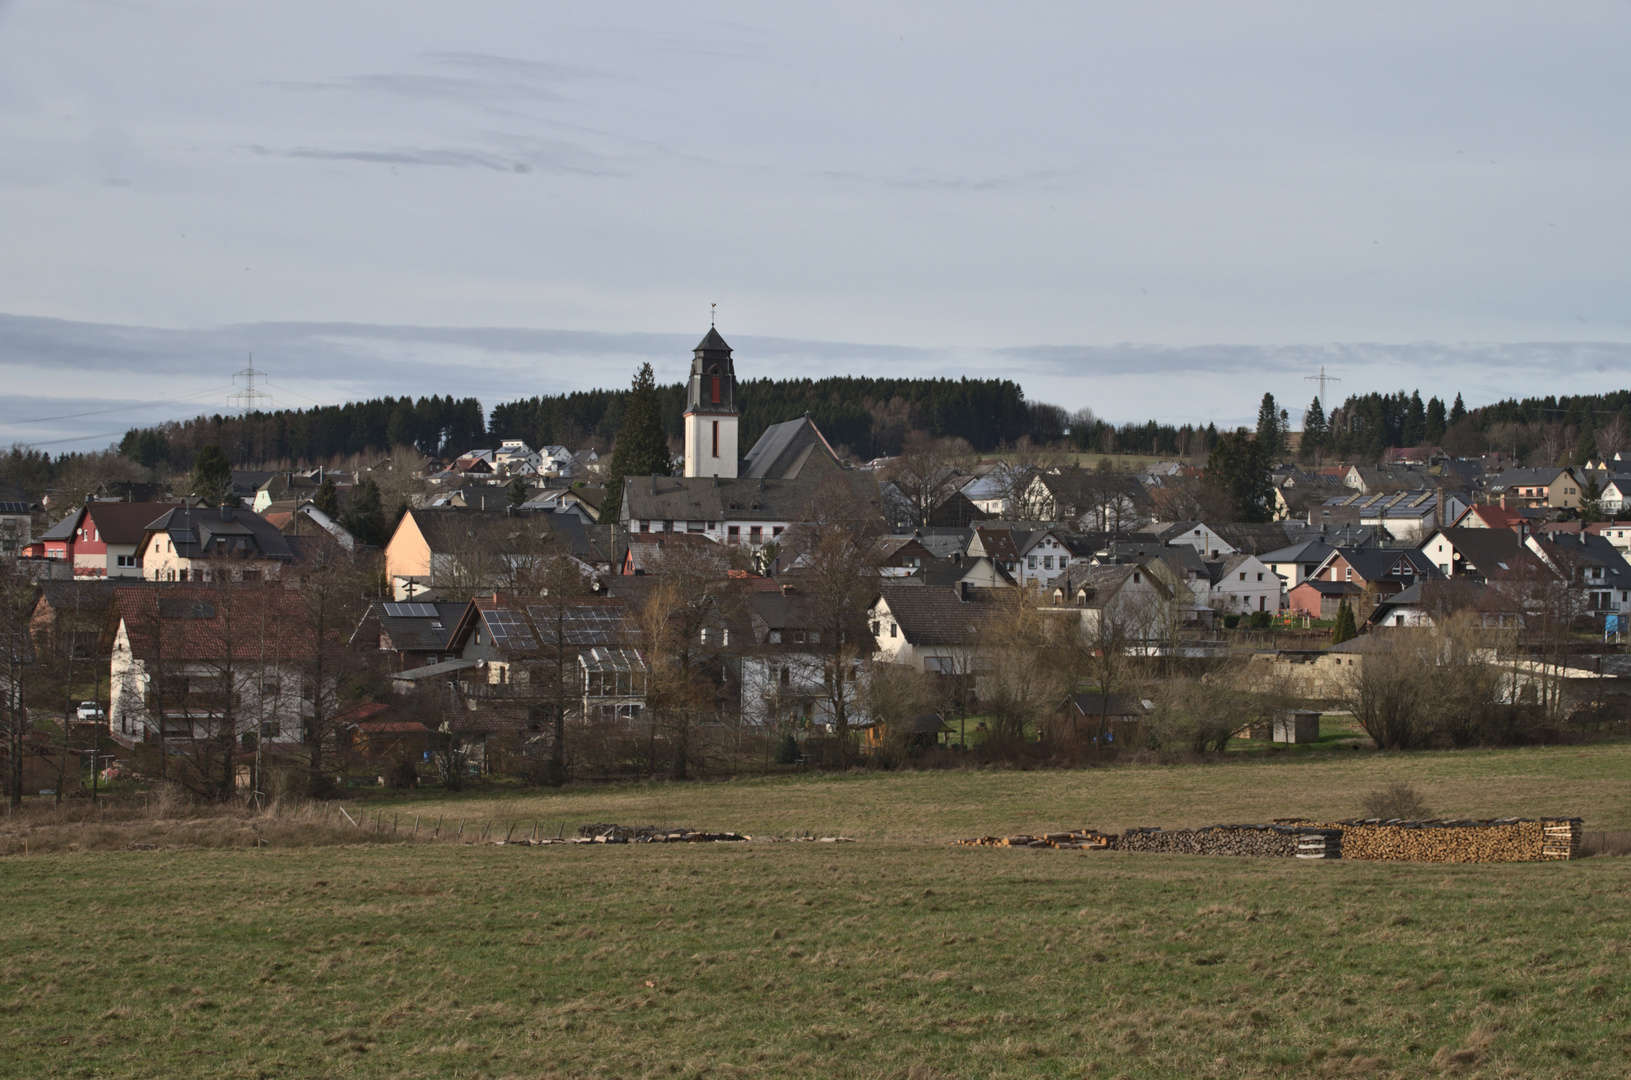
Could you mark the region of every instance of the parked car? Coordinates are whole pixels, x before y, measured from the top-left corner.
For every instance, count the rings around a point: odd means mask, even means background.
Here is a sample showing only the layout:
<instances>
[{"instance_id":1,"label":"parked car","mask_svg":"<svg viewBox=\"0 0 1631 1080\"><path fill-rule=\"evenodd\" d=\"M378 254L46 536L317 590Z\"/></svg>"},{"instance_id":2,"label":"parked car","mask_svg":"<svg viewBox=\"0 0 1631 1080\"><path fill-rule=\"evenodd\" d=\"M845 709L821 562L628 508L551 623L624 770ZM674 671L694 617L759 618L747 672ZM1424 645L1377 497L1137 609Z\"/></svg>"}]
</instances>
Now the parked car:
<instances>
[{"instance_id":1,"label":"parked car","mask_svg":"<svg viewBox=\"0 0 1631 1080\"><path fill-rule=\"evenodd\" d=\"M88 701L79 703L77 710L77 719L81 721L96 721L105 719L104 711L97 702Z\"/></svg>"}]
</instances>

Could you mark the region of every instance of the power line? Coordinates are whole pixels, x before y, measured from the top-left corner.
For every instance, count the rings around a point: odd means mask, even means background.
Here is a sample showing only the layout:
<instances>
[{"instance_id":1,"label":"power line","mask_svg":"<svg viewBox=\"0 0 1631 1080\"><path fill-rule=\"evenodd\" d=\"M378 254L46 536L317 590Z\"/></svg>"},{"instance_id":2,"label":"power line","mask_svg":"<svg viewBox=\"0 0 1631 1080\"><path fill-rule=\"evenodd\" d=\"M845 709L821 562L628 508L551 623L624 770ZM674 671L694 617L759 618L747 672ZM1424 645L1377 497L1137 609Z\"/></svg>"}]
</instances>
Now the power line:
<instances>
[{"instance_id":1,"label":"power line","mask_svg":"<svg viewBox=\"0 0 1631 1080\"><path fill-rule=\"evenodd\" d=\"M178 403L201 397L216 395L232 387L220 387L167 399L128 403L105 409L56 416L31 418L6 422L10 424L24 424L39 423L101 415L131 409L149 407L158 405Z\"/></svg>"}]
</instances>

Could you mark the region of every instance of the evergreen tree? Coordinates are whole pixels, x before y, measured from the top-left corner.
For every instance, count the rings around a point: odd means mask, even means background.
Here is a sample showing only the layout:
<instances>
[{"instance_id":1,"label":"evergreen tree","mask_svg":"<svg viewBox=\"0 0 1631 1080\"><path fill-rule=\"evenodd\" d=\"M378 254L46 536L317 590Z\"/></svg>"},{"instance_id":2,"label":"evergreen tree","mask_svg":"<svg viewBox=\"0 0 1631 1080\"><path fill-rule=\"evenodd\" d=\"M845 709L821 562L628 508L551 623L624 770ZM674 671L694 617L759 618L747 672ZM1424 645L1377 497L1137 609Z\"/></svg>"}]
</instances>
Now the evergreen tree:
<instances>
[{"instance_id":1,"label":"evergreen tree","mask_svg":"<svg viewBox=\"0 0 1631 1080\"><path fill-rule=\"evenodd\" d=\"M1420 446L1425 440L1427 432L1427 420L1423 402L1418 391L1413 391L1404 415L1400 433L1401 445L1408 447Z\"/></svg>"},{"instance_id":2,"label":"evergreen tree","mask_svg":"<svg viewBox=\"0 0 1631 1080\"><path fill-rule=\"evenodd\" d=\"M1430 444L1435 444L1443 440L1447 427L1446 412L1444 404L1438 397L1434 396L1428 401L1426 409L1426 432L1425 441Z\"/></svg>"},{"instance_id":3,"label":"evergreen tree","mask_svg":"<svg viewBox=\"0 0 1631 1080\"><path fill-rule=\"evenodd\" d=\"M1303 418L1303 432L1300 449L1304 459L1312 462L1317 460L1329 441L1329 429L1321 401L1316 394Z\"/></svg>"},{"instance_id":4,"label":"evergreen tree","mask_svg":"<svg viewBox=\"0 0 1631 1080\"><path fill-rule=\"evenodd\" d=\"M1352 608L1347 601L1342 600L1332 633L1332 644L1336 645L1352 639L1358 636L1355 616Z\"/></svg>"},{"instance_id":5,"label":"evergreen tree","mask_svg":"<svg viewBox=\"0 0 1631 1080\"><path fill-rule=\"evenodd\" d=\"M524 477L516 476L507 487L508 493L508 503L510 507L520 508L528 499L528 487Z\"/></svg>"},{"instance_id":6,"label":"evergreen tree","mask_svg":"<svg viewBox=\"0 0 1631 1080\"><path fill-rule=\"evenodd\" d=\"M1271 519L1273 506L1272 458L1265 454L1261 442L1241 427L1236 432L1220 436L1207 460L1205 482L1229 500L1234 520L1241 522L1266 522Z\"/></svg>"},{"instance_id":7,"label":"evergreen tree","mask_svg":"<svg viewBox=\"0 0 1631 1080\"><path fill-rule=\"evenodd\" d=\"M364 479L355 488L345 514L340 519L342 525L361 543L381 548L386 542L385 518L380 490L372 479Z\"/></svg>"},{"instance_id":8,"label":"evergreen tree","mask_svg":"<svg viewBox=\"0 0 1631 1080\"><path fill-rule=\"evenodd\" d=\"M1263 454L1271 464L1278 459L1282 446L1282 413L1276 403L1272 393L1265 393L1260 406L1256 431L1258 444Z\"/></svg>"},{"instance_id":9,"label":"evergreen tree","mask_svg":"<svg viewBox=\"0 0 1631 1080\"><path fill-rule=\"evenodd\" d=\"M1447 420L1448 426L1453 426L1458 423L1466 417L1467 411L1463 403L1462 395L1457 393L1449 412Z\"/></svg>"},{"instance_id":10,"label":"evergreen tree","mask_svg":"<svg viewBox=\"0 0 1631 1080\"><path fill-rule=\"evenodd\" d=\"M201 504L207 506L238 505L241 501L232 492L232 470L231 463L219 445L211 444L201 449L194 460L189 480L190 494L198 498Z\"/></svg>"},{"instance_id":11,"label":"evergreen tree","mask_svg":"<svg viewBox=\"0 0 1631 1080\"><path fill-rule=\"evenodd\" d=\"M314 507L335 521L340 519L337 489L332 477L325 477L314 496L313 501Z\"/></svg>"},{"instance_id":12,"label":"evergreen tree","mask_svg":"<svg viewBox=\"0 0 1631 1080\"><path fill-rule=\"evenodd\" d=\"M660 404L651 365L647 363L642 365L633 380L622 425L618 432L611 460L603 505L603 520L616 521L620 513L622 487L626 476L670 475L670 454L662 423Z\"/></svg>"}]
</instances>

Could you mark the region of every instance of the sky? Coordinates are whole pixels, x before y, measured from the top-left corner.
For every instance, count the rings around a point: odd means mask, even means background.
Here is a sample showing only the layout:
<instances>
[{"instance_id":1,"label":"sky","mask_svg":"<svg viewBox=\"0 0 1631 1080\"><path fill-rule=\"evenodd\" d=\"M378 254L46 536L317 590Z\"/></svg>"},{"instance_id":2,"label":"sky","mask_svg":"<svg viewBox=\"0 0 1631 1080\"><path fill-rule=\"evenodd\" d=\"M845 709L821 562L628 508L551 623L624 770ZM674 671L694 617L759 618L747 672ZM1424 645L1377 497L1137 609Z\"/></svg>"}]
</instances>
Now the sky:
<instances>
[{"instance_id":1,"label":"sky","mask_svg":"<svg viewBox=\"0 0 1631 1080\"><path fill-rule=\"evenodd\" d=\"M626 381L644 360L666 381L681 378L714 303L742 377L841 374L1013 377L1030 397L1122 421L1251 423L1265 390L1300 416L1321 365L1340 379L1330 395L1408 388L1479 402L1512 395L1595 392L1631 383L1631 67L1631 4L1232 3L556 4L529 0L225 3L214 0L0 0L0 437L57 451L105 446L134 424L223 410L250 353L278 407L401 393L475 395L486 403Z\"/></svg>"}]
</instances>

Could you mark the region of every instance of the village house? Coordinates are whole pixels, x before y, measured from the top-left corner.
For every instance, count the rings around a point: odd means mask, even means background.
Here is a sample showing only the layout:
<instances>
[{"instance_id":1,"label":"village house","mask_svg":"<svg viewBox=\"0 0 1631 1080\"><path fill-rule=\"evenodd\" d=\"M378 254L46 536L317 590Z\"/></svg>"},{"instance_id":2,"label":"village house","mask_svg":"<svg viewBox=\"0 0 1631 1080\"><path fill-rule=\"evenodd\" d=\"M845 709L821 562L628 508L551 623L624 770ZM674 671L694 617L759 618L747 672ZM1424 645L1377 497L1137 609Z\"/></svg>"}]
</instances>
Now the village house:
<instances>
[{"instance_id":1,"label":"village house","mask_svg":"<svg viewBox=\"0 0 1631 1080\"><path fill-rule=\"evenodd\" d=\"M1452 527L1436 530L1419 547L1445 579L1466 578L1476 581L1485 581L1511 573L1516 566L1530 558L1518 533L1509 529L1489 528Z\"/></svg>"},{"instance_id":2,"label":"village house","mask_svg":"<svg viewBox=\"0 0 1631 1080\"><path fill-rule=\"evenodd\" d=\"M228 738L250 747L259 742L294 744L303 740L302 719L312 714L314 693L299 665L310 650L300 598L293 590L240 590L177 585L163 590L138 585L116 587L109 620L111 629L109 726L113 733L137 739L176 741Z\"/></svg>"},{"instance_id":3,"label":"village house","mask_svg":"<svg viewBox=\"0 0 1631 1080\"><path fill-rule=\"evenodd\" d=\"M0 556L13 557L20 555L32 544L32 523L31 504L21 485L13 481L0 480Z\"/></svg>"},{"instance_id":4,"label":"village house","mask_svg":"<svg viewBox=\"0 0 1631 1080\"><path fill-rule=\"evenodd\" d=\"M1581 504L1582 482L1571 468L1559 467L1509 469L1491 480L1486 489L1489 498L1503 508L1521 507L1578 510Z\"/></svg>"},{"instance_id":5,"label":"village house","mask_svg":"<svg viewBox=\"0 0 1631 1080\"><path fill-rule=\"evenodd\" d=\"M372 648L396 654L394 670L405 671L456 659L451 638L468 606L467 602L373 602L350 637L351 648Z\"/></svg>"},{"instance_id":6,"label":"village house","mask_svg":"<svg viewBox=\"0 0 1631 1080\"><path fill-rule=\"evenodd\" d=\"M290 539L259 515L239 508L168 507L160 517L149 522L143 531L139 551L139 574L148 581L162 582L255 581L280 579L297 558Z\"/></svg>"},{"instance_id":7,"label":"village house","mask_svg":"<svg viewBox=\"0 0 1631 1080\"><path fill-rule=\"evenodd\" d=\"M1210 594L1213 605L1224 614L1279 611L1283 584L1278 575L1254 554L1237 553L1213 565Z\"/></svg>"},{"instance_id":8,"label":"village house","mask_svg":"<svg viewBox=\"0 0 1631 1080\"><path fill-rule=\"evenodd\" d=\"M980 629L996 612L993 590L970 587L942 587L884 581L880 586L880 595L870 607L868 618L877 646L875 658L878 662L901 664L933 674L968 677L975 675Z\"/></svg>"},{"instance_id":9,"label":"village house","mask_svg":"<svg viewBox=\"0 0 1631 1080\"><path fill-rule=\"evenodd\" d=\"M1525 547L1536 556L1555 574L1559 575L1576 595L1575 609L1582 614L1598 615L1631 613L1631 566L1622 554L1603 537L1586 533L1572 535L1558 534L1548 537L1532 535L1524 540Z\"/></svg>"},{"instance_id":10,"label":"village house","mask_svg":"<svg viewBox=\"0 0 1631 1080\"><path fill-rule=\"evenodd\" d=\"M41 535L45 558L64 561L71 565L75 577L142 579L144 575L143 543L148 525L177 508L175 504L86 501Z\"/></svg>"},{"instance_id":11,"label":"village house","mask_svg":"<svg viewBox=\"0 0 1631 1080\"><path fill-rule=\"evenodd\" d=\"M1323 620L1335 620L1343 603L1356 604L1364 591L1360 585L1349 581L1331 581L1310 577L1287 591L1287 606L1292 614Z\"/></svg>"},{"instance_id":12,"label":"village house","mask_svg":"<svg viewBox=\"0 0 1631 1080\"><path fill-rule=\"evenodd\" d=\"M1181 521L1169 523L1153 523L1137 530L1139 534L1151 537L1162 543L1172 545L1183 544L1194 548L1199 551L1203 559L1215 560L1237 553L1238 549L1217 530L1201 521Z\"/></svg>"}]
</instances>

